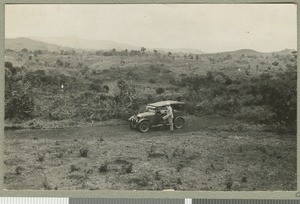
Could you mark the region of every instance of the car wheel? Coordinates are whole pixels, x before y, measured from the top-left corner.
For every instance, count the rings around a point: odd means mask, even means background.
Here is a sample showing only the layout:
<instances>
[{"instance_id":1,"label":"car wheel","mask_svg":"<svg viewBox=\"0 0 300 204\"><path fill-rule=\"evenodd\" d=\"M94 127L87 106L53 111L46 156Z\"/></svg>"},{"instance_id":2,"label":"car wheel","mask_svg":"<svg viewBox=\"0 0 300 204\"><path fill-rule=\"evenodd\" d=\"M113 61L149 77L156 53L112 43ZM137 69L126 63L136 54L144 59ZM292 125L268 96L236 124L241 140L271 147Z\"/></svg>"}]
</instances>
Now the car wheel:
<instances>
[{"instance_id":1,"label":"car wheel","mask_svg":"<svg viewBox=\"0 0 300 204\"><path fill-rule=\"evenodd\" d=\"M174 126L176 129L180 129L183 128L185 121L182 117L178 117L176 118L175 118L174 122Z\"/></svg>"},{"instance_id":2,"label":"car wheel","mask_svg":"<svg viewBox=\"0 0 300 204\"><path fill-rule=\"evenodd\" d=\"M140 131L144 133L148 131L150 128L150 122L148 121L143 121L139 123L139 127L138 125Z\"/></svg>"}]
</instances>

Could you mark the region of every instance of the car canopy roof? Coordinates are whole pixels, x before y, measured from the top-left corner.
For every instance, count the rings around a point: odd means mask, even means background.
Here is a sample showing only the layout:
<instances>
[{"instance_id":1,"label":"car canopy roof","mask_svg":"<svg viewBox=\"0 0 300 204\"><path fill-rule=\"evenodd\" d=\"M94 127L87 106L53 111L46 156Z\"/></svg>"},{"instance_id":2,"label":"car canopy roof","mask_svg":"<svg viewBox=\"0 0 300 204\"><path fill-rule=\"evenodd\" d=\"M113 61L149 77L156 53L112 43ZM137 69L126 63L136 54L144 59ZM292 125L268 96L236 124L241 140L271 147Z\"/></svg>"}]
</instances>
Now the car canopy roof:
<instances>
[{"instance_id":1,"label":"car canopy roof","mask_svg":"<svg viewBox=\"0 0 300 204\"><path fill-rule=\"evenodd\" d=\"M184 102L174 101L168 100L166 101L162 101L150 104L149 105L149 106L160 107L165 106L169 103L171 105L177 105L182 104L180 105L186 104Z\"/></svg>"}]
</instances>

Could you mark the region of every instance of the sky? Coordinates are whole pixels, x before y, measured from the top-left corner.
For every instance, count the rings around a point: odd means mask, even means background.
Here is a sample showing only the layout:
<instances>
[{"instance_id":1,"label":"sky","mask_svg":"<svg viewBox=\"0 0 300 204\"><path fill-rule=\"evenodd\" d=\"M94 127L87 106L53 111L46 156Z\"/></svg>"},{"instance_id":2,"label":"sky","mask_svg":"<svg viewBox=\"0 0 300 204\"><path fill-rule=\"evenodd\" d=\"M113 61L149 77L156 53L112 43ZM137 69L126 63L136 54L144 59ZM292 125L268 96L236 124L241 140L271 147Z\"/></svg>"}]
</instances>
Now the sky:
<instances>
[{"instance_id":1,"label":"sky","mask_svg":"<svg viewBox=\"0 0 300 204\"><path fill-rule=\"evenodd\" d=\"M279 51L285 49L297 49L297 10L295 4L146 4L71 4L35 4L25 5L5 5L5 38L26 37L41 37L74 36L87 39L106 40L137 46L143 46L147 48L188 48L197 49L207 52L217 52L241 49L252 49L263 52Z\"/></svg>"}]
</instances>

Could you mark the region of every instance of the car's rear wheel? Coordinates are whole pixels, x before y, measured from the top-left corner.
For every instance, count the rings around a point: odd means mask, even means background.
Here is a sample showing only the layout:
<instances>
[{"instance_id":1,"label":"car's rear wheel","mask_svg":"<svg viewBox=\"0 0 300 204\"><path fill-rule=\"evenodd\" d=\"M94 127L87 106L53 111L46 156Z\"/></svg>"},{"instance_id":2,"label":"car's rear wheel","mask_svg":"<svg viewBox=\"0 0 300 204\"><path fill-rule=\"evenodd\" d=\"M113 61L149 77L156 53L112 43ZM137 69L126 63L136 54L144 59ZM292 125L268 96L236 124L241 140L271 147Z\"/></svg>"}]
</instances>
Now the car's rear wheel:
<instances>
[{"instance_id":1,"label":"car's rear wheel","mask_svg":"<svg viewBox=\"0 0 300 204\"><path fill-rule=\"evenodd\" d=\"M183 128L184 124L185 124L185 120L181 117L176 117L178 118L175 118L174 122L174 126L176 129L180 129Z\"/></svg>"},{"instance_id":2,"label":"car's rear wheel","mask_svg":"<svg viewBox=\"0 0 300 204\"><path fill-rule=\"evenodd\" d=\"M143 121L141 122L140 122L138 127L140 131L144 133L148 131L150 128L150 122L148 121Z\"/></svg>"}]
</instances>

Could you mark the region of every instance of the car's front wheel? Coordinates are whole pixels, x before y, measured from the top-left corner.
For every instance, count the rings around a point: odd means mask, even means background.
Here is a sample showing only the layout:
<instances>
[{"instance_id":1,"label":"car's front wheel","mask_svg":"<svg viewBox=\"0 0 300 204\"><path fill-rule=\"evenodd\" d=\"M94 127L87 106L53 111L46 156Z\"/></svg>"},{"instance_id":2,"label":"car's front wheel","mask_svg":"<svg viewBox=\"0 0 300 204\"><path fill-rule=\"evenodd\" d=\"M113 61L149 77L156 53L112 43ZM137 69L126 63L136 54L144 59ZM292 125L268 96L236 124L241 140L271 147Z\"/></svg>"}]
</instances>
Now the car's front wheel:
<instances>
[{"instance_id":1,"label":"car's front wheel","mask_svg":"<svg viewBox=\"0 0 300 204\"><path fill-rule=\"evenodd\" d=\"M141 122L140 122L138 127L140 131L144 133L148 131L150 128L150 122L148 121L143 121Z\"/></svg>"},{"instance_id":2,"label":"car's front wheel","mask_svg":"<svg viewBox=\"0 0 300 204\"><path fill-rule=\"evenodd\" d=\"M185 120L181 117L176 117L178 118L175 118L174 122L174 126L176 129L180 129L183 128L184 124L185 124Z\"/></svg>"}]
</instances>

